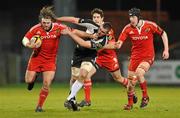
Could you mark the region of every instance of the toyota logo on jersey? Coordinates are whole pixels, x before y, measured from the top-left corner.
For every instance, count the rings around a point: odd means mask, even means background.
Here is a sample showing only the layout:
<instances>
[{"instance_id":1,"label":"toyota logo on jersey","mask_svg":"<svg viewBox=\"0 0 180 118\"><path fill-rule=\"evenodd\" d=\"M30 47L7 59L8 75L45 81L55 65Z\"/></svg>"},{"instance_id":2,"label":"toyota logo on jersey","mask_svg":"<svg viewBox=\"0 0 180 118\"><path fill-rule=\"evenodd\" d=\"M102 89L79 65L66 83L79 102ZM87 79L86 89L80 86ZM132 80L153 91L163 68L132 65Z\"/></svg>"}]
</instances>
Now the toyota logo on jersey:
<instances>
[{"instance_id":1,"label":"toyota logo on jersey","mask_svg":"<svg viewBox=\"0 0 180 118\"><path fill-rule=\"evenodd\" d=\"M132 40L147 40L148 38L148 36L136 36L132 37Z\"/></svg>"},{"instance_id":2,"label":"toyota logo on jersey","mask_svg":"<svg viewBox=\"0 0 180 118\"><path fill-rule=\"evenodd\" d=\"M51 34L53 35L49 35L41 36L41 39L47 39L56 38L58 36Z\"/></svg>"}]
</instances>

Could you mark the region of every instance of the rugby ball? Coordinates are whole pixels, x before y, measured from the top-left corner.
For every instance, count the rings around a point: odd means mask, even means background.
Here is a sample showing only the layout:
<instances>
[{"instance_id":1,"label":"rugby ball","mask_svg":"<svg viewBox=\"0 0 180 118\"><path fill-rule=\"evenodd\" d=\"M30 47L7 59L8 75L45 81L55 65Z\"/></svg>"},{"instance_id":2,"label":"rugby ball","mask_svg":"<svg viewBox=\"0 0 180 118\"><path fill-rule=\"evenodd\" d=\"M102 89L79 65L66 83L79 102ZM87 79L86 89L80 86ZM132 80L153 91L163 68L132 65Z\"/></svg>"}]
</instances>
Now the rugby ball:
<instances>
[{"instance_id":1,"label":"rugby ball","mask_svg":"<svg viewBox=\"0 0 180 118\"><path fill-rule=\"evenodd\" d=\"M41 36L37 35L36 35L32 37L30 41L31 44L36 46L35 47L35 48L39 48L40 47L42 43Z\"/></svg>"}]
</instances>

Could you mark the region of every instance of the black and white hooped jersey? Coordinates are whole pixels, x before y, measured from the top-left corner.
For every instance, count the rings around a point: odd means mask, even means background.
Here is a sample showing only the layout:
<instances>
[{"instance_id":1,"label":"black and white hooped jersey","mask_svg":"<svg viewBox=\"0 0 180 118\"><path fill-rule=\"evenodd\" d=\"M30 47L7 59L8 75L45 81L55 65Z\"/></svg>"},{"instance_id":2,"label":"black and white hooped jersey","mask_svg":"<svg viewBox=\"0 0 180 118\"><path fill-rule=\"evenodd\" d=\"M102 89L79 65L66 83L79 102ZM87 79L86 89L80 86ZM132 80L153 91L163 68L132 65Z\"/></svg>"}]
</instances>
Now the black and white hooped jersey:
<instances>
[{"instance_id":1,"label":"black and white hooped jersey","mask_svg":"<svg viewBox=\"0 0 180 118\"><path fill-rule=\"evenodd\" d=\"M77 44L76 49L75 47L74 57L72 58L95 58L97 53L97 51L93 49L83 47ZM98 32L99 26L100 25L98 25L91 20L89 19L80 19L79 21L79 25L83 26L87 28L86 31L88 33L93 34ZM89 38L85 38L87 39L83 39L86 41L93 40Z\"/></svg>"}]
</instances>

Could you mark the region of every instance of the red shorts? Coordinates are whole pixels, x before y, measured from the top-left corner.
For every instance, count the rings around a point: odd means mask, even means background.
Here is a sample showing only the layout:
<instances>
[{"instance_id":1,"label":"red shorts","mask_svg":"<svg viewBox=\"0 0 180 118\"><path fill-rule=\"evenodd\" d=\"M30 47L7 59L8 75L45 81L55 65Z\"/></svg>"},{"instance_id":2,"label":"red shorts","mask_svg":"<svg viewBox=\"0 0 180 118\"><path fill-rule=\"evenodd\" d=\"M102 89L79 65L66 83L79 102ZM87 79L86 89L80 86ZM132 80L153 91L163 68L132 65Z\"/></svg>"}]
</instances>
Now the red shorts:
<instances>
[{"instance_id":1,"label":"red shorts","mask_svg":"<svg viewBox=\"0 0 180 118\"><path fill-rule=\"evenodd\" d=\"M97 63L99 67L107 69L109 72L113 72L119 69L119 65L117 57L113 57L115 58L105 59L101 59L97 58L96 60L96 64Z\"/></svg>"},{"instance_id":2,"label":"red shorts","mask_svg":"<svg viewBox=\"0 0 180 118\"><path fill-rule=\"evenodd\" d=\"M56 69L56 61L54 60L47 60L39 58L30 58L28 65L27 70L32 71L38 72L51 71L55 71Z\"/></svg>"},{"instance_id":3,"label":"red shorts","mask_svg":"<svg viewBox=\"0 0 180 118\"><path fill-rule=\"evenodd\" d=\"M130 71L134 71L135 72L140 63L144 62L148 62L150 65L151 66L152 65L154 61L154 57L150 58L146 58L138 59L130 59L130 61L128 67L129 72Z\"/></svg>"}]
</instances>

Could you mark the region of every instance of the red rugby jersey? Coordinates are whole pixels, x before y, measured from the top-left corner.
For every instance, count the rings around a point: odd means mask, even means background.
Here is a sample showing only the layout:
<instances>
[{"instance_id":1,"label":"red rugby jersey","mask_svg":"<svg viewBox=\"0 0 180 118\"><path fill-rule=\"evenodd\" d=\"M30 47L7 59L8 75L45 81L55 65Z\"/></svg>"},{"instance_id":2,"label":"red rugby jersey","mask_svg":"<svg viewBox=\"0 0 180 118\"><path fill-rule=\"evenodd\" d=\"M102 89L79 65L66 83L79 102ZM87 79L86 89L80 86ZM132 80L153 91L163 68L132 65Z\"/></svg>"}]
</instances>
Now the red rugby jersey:
<instances>
[{"instance_id":1,"label":"red rugby jersey","mask_svg":"<svg viewBox=\"0 0 180 118\"><path fill-rule=\"evenodd\" d=\"M104 50L99 50L97 54L98 59L100 59L108 61L110 59L108 58L112 58L116 57L116 53L115 50L109 49L102 49ZM111 30L108 35L109 35L109 38L108 43L115 42L114 32L115 31Z\"/></svg>"},{"instance_id":2,"label":"red rugby jersey","mask_svg":"<svg viewBox=\"0 0 180 118\"><path fill-rule=\"evenodd\" d=\"M155 34L162 35L163 31L156 23L149 21L143 20L143 24L140 28L134 27L129 24L125 26L123 30L119 36L118 40L124 41L128 38L126 37L130 37L132 43L131 54L131 59L147 58L149 57L151 58L155 56L154 52L153 35Z\"/></svg>"},{"instance_id":3,"label":"red rugby jersey","mask_svg":"<svg viewBox=\"0 0 180 118\"><path fill-rule=\"evenodd\" d=\"M29 40L35 35L40 35L42 40L42 44L40 48L36 49L33 50L38 51L38 55L36 56L41 57L47 59L56 58L57 54L57 52L59 44L59 39L61 35L61 30L65 29L67 27L59 23L53 23L52 26L51 30L47 32L41 27L41 24L38 24L34 26L26 33L25 37L29 39Z\"/></svg>"}]
</instances>

